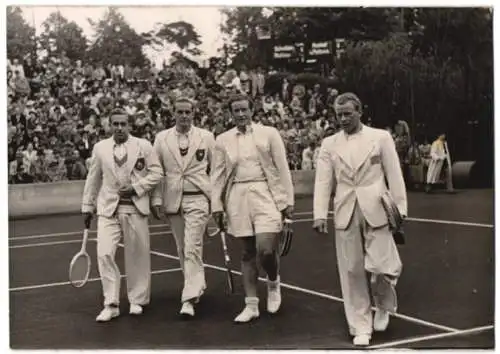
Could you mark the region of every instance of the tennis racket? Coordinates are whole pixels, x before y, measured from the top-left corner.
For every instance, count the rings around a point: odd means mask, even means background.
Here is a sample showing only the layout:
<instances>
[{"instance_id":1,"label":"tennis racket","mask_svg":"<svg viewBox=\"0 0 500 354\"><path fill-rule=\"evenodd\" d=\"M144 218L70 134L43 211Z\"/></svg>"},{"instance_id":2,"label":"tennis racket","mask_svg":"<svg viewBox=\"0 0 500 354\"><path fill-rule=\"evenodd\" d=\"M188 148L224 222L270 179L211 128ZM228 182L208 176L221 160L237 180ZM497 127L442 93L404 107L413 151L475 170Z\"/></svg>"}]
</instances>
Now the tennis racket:
<instances>
[{"instance_id":1,"label":"tennis racket","mask_svg":"<svg viewBox=\"0 0 500 354\"><path fill-rule=\"evenodd\" d=\"M69 280L72 286L76 288L80 288L84 286L87 282L89 278L91 267L91 260L89 255L86 250L86 247L88 239L89 230L89 226L86 225L83 234L83 240L82 245L80 250L73 258L70 264L69 271Z\"/></svg>"},{"instance_id":2,"label":"tennis racket","mask_svg":"<svg viewBox=\"0 0 500 354\"><path fill-rule=\"evenodd\" d=\"M286 256L289 252L290 250L293 237L293 231L292 227L293 221L290 219L285 219L283 225L283 229L280 234L279 241L279 253L281 257L282 257Z\"/></svg>"},{"instance_id":3,"label":"tennis racket","mask_svg":"<svg viewBox=\"0 0 500 354\"><path fill-rule=\"evenodd\" d=\"M218 233L220 236L224 255L224 259L226 271L226 276L229 293L232 294L234 293L234 283L233 274L231 268L231 261L229 253L227 246L226 237L226 233L224 230L218 229L213 233L208 236L212 237L216 236Z\"/></svg>"},{"instance_id":4,"label":"tennis racket","mask_svg":"<svg viewBox=\"0 0 500 354\"><path fill-rule=\"evenodd\" d=\"M389 226L389 228L392 233L394 240L397 245L405 245L405 240L404 233L402 228L403 218L399 211L390 194L388 190L382 194L381 199L382 205L387 215Z\"/></svg>"}]
</instances>

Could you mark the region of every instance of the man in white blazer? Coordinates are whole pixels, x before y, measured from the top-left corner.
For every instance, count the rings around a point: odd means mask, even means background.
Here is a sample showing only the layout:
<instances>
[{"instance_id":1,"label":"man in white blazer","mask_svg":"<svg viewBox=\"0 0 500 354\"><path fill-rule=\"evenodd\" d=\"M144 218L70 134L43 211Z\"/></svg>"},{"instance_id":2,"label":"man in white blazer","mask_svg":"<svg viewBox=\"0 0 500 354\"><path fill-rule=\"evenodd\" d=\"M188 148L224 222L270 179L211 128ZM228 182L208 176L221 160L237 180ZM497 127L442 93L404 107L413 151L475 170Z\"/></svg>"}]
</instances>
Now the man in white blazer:
<instances>
[{"instance_id":1,"label":"man in white blazer","mask_svg":"<svg viewBox=\"0 0 500 354\"><path fill-rule=\"evenodd\" d=\"M127 113L121 109L115 109L110 115L113 137L101 141L94 146L83 194L82 209L86 222L90 222L93 213L97 208L97 257L104 298L104 308L95 319L100 322L108 321L119 315L120 287L121 278L119 268L115 261L115 255L118 244L123 235L124 240L125 270L127 278L127 289L130 306L130 314L137 315L142 314L142 307L150 302L150 245L148 219L150 208L149 191L161 181L161 168L151 145L147 140L134 137L129 134L129 123Z\"/></svg>"},{"instance_id":2,"label":"man in white blazer","mask_svg":"<svg viewBox=\"0 0 500 354\"><path fill-rule=\"evenodd\" d=\"M285 146L278 131L274 128L252 123L253 108L248 96L238 95L229 99L229 107L236 123L236 127L218 136L216 140L211 174L212 186L212 214L219 228L223 228L223 212L227 215L228 233L242 240L243 249L242 262L242 274L245 293L245 308L234 320L238 323L248 322L259 316L257 289L258 273L257 258L266 273L268 290L267 309L269 313L277 313L281 304L279 268L279 257L277 253L278 236L283 226L283 218L292 218L294 194L290 170L286 158Z\"/></svg>"},{"instance_id":3,"label":"man in white blazer","mask_svg":"<svg viewBox=\"0 0 500 354\"><path fill-rule=\"evenodd\" d=\"M334 206L334 222L338 268L344 303L345 313L354 345L367 346L371 340L372 330L383 331L388 327L390 313L396 312L397 304L395 286L402 270L402 265L396 245L388 225L388 218L381 202L381 195L388 190L403 217L407 216L407 200L405 186L396 149L392 138L388 132L363 125L360 120L362 113L362 104L358 97L351 93L344 93L337 97L334 103L334 108L343 130L323 140L318 157L314 193L314 227L318 232L327 233L327 219L331 193L335 189ZM376 308L374 319L372 318L370 292ZM370 282L366 276L367 271L370 275Z\"/></svg>"},{"instance_id":4,"label":"man in white blazer","mask_svg":"<svg viewBox=\"0 0 500 354\"><path fill-rule=\"evenodd\" d=\"M181 297L182 306L180 313L188 318L195 315L194 304L198 302L206 287L203 259L203 239L210 216L210 207L211 189L209 172L212 150L215 142L214 135L209 131L195 127L193 123L195 104L190 98L180 97L174 102L174 112L176 119L176 126L158 133L155 139L154 148L163 169L164 178L161 184L156 187L153 196L153 210L155 217L160 218L162 214L166 214L171 225L177 248L178 254L184 277L184 285Z\"/></svg>"}]
</instances>

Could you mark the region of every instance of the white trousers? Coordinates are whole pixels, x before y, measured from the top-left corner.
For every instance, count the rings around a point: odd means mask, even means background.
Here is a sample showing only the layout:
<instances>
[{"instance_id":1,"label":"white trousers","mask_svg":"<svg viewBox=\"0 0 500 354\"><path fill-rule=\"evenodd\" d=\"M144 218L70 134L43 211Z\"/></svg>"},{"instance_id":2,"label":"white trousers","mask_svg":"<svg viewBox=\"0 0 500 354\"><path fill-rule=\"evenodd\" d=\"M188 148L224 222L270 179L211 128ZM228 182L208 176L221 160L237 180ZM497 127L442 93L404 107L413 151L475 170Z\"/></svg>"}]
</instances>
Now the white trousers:
<instances>
[{"instance_id":1,"label":"white trousers","mask_svg":"<svg viewBox=\"0 0 500 354\"><path fill-rule=\"evenodd\" d=\"M397 301L395 287L402 270L402 265L397 248L388 226L375 229L371 228L366 221L357 202L349 226L346 230L336 230L336 249L339 275L344 303L345 314L349 327L349 331L352 336L372 333L373 320L371 309L371 295L376 307L393 312L397 311ZM369 278L367 273L371 273Z\"/></svg>"},{"instance_id":2,"label":"white trousers","mask_svg":"<svg viewBox=\"0 0 500 354\"><path fill-rule=\"evenodd\" d=\"M181 302L197 299L202 295L206 288L206 283L203 262L203 238L206 230L210 215L208 199L203 195L190 195L188 196L183 196L179 213L180 214L168 215L168 217L176 243L180 264L183 271L184 279L184 284L181 298Z\"/></svg>"},{"instance_id":3,"label":"white trousers","mask_svg":"<svg viewBox=\"0 0 500 354\"><path fill-rule=\"evenodd\" d=\"M124 247L125 269L128 299L131 304L146 305L150 303L151 275L150 243L148 223L148 217L137 213L121 212L119 208L114 217L109 218L101 216L98 217L97 234L97 248L98 268L101 280L104 298L104 305L119 304L120 300L120 285L121 281L119 268L115 260L115 256L118 245L123 235Z\"/></svg>"}]
</instances>

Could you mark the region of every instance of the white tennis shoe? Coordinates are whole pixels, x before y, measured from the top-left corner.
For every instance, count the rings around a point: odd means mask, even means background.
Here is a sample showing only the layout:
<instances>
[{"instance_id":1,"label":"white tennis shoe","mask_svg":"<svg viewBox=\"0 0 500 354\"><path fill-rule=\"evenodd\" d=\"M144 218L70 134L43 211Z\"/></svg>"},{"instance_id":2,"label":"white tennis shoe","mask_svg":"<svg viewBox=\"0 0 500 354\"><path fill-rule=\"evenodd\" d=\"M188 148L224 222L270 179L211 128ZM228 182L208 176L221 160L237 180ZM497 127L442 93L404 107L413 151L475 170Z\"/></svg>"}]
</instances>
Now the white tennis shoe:
<instances>
[{"instance_id":1,"label":"white tennis shoe","mask_svg":"<svg viewBox=\"0 0 500 354\"><path fill-rule=\"evenodd\" d=\"M141 315L143 313L143 309L141 305L135 304L130 304L129 314L134 315Z\"/></svg>"},{"instance_id":2,"label":"white tennis shoe","mask_svg":"<svg viewBox=\"0 0 500 354\"><path fill-rule=\"evenodd\" d=\"M192 317L196 314L195 313L194 307L192 303L188 301L187 301L185 302L184 302L180 311L180 314L183 315Z\"/></svg>"},{"instance_id":3,"label":"white tennis shoe","mask_svg":"<svg viewBox=\"0 0 500 354\"><path fill-rule=\"evenodd\" d=\"M96 320L98 322L107 322L114 318L119 316L120 315L120 311L118 307L105 306L105 307L100 313L97 317Z\"/></svg>"},{"instance_id":4,"label":"white tennis shoe","mask_svg":"<svg viewBox=\"0 0 500 354\"><path fill-rule=\"evenodd\" d=\"M382 332L386 330L389 324L389 322L390 316L388 311L377 308L374 315L373 326L374 330L378 332Z\"/></svg>"},{"instance_id":5,"label":"white tennis shoe","mask_svg":"<svg viewBox=\"0 0 500 354\"><path fill-rule=\"evenodd\" d=\"M354 346L367 346L370 344L371 336L366 334L362 335L358 335L354 337L353 342Z\"/></svg>"},{"instance_id":6,"label":"white tennis shoe","mask_svg":"<svg viewBox=\"0 0 500 354\"><path fill-rule=\"evenodd\" d=\"M267 278L267 288L268 292L267 303L267 311L272 314L275 314L279 309L281 305L280 277L278 275L278 277L275 281L271 281Z\"/></svg>"},{"instance_id":7,"label":"white tennis shoe","mask_svg":"<svg viewBox=\"0 0 500 354\"><path fill-rule=\"evenodd\" d=\"M244 309L234 320L237 323L245 323L249 322L254 319L258 318L260 316L258 304L259 304L259 299L256 297L246 297L245 300L246 305Z\"/></svg>"}]
</instances>

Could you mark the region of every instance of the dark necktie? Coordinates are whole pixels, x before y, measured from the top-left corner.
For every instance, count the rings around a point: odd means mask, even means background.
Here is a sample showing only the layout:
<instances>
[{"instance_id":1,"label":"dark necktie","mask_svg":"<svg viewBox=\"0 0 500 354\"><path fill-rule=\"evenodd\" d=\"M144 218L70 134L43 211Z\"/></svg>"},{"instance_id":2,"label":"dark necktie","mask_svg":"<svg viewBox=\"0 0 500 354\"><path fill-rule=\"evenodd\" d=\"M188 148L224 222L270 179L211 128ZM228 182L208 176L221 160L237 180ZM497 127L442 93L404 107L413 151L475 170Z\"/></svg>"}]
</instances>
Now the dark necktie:
<instances>
[{"instance_id":1,"label":"dark necktie","mask_svg":"<svg viewBox=\"0 0 500 354\"><path fill-rule=\"evenodd\" d=\"M179 134L178 139L179 148L181 156L183 157L187 155L189 148L189 140L187 135L185 134Z\"/></svg>"},{"instance_id":2,"label":"dark necktie","mask_svg":"<svg viewBox=\"0 0 500 354\"><path fill-rule=\"evenodd\" d=\"M118 167L122 167L123 165L127 160L127 152L125 146L122 144L118 145L115 145L114 150L114 155L113 153L115 163L116 163Z\"/></svg>"}]
</instances>

